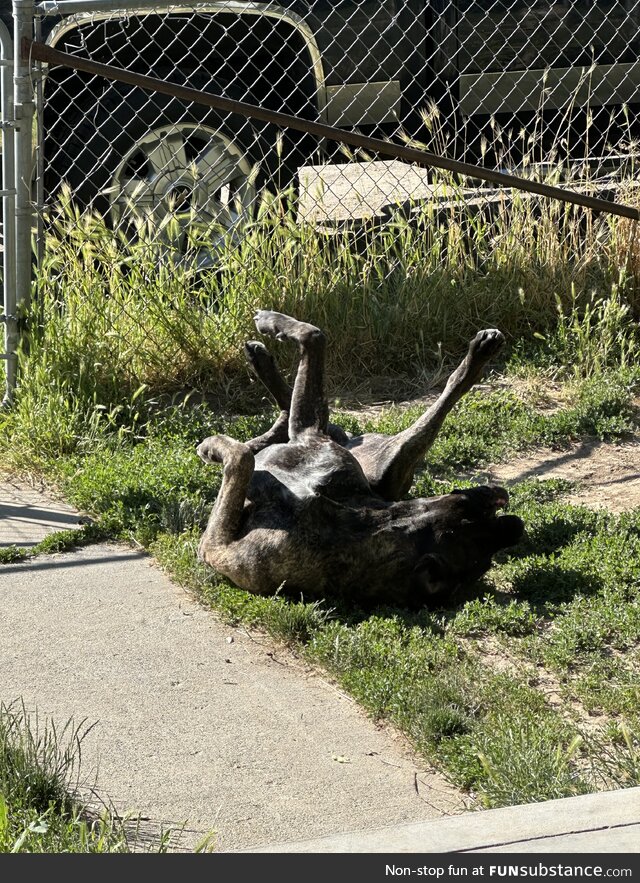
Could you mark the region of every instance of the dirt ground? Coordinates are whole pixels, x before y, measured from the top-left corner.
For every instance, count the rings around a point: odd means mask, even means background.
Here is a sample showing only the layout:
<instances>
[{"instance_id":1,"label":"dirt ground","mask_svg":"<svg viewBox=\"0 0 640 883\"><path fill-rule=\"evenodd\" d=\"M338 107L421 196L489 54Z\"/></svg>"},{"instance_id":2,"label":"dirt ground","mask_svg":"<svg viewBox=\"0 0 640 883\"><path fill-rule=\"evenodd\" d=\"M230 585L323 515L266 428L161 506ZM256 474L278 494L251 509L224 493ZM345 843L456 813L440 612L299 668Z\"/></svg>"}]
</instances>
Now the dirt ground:
<instances>
[{"instance_id":1,"label":"dirt ground","mask_svg":"<svg viewBox=\"0 0 640 883\"><path fill-rule=\"evenodd\" d=\"M561 451L542 449L476 473L477 477L507 486L511 483L533 477L540 479L562 478L576 482L576 490L566 497L568 502L595 508L605 508L617 513L640 506L640 432L629 442L622 444L606 444L596 440L584 441Z\"/></svg>"}]
</instances>

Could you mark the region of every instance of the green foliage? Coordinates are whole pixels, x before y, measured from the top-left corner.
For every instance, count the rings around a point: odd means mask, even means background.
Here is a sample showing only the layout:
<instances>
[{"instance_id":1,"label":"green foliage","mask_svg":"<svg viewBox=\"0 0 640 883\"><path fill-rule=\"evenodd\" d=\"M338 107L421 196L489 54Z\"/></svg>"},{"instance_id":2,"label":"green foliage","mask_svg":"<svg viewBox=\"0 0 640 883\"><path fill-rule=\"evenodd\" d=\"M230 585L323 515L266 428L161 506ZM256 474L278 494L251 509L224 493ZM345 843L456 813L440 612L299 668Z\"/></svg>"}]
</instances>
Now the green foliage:
<instances>
[{"instance_id":1,"label":"green foliage","mask_svg":"<svg viewBox=\"0 0 640 883\"><path fill-rule=\"evenodd\" d=\"M377 232L346 230L330 235L300 220L289 194L267 195L239 247L221 248L221 266L212 273L197 273L188 259L174 263L169 252L159 261L158 248L141 229L138 243L127 242L94 215L80 215L66 194L51 225L27 323L26 347L21 355L21 382L12 414L3 418L15 442L11 455L16 461L27 447L31 462L94 449L106 439L111 446L145 434L150 414L171 400L184 401L186 389L256 404L256 394L249 392L242 344L255 334L252 319L255 309L266 306L301 316L323 327L331 342L327 355L330 386L355 388L368 378L382 375L422 377L458 358L479 327L500 326L511 342L537 334L542 340L535 353L536 362L579 379L619 369L637 377L638 332L631 315L632 282L620 275L617 260L603 261L600 246L583 235L580 218L547 200L536 208L516 197L489 224L468 213L460 189L445 175L445 184L456 207L446 225L435 221L433 205L417 211L412 222L399 215ZM469 461L473 451L451 437L441 441L441 457L452 462ZM595 424L595 434L610 435L625 429L605 413ZM489 421L493 415L478 404L466 407L469 420ZM525 372L530 361L518 344L512 364ZM510 417L529 436L528 415L521 409ZM502 413L518 407L506 397L500 407ZM284 353L285 368L290 367L293 353ZM504 436L499 422L493 431ZM587 431L583 424L570 432Z\"/></svg>"},{"instance_id":2,"label":"green foliage","mask_svg":"<svg viewBox=\"0 0 640 883\"><path fill-rule=\"evenodd\" d=\"M84 525L80 528L53 532L47 535L43 540L31 547L27 548L11 546L0 549L0 565L22 561L40 554L53 554L67 551L101 541L112 535L112 531L106 523Z\"/></svg>"},{"instance_id":3,"label":"green foliage","mask_svg":"<svg viewBox=\"0 0 640 883\"><path fill-rule=\"evenodd\" d=\"M69 722L59 734L53 724L45 723L43 727L37 717L32 720L21 703L6 706L3 702L0 706L0 790L5 797L21 801L28 799L37 811L45 811L53 803L64 808L76 787L75 778L80 755L80 743L89 730L83 722L78 725Z\"/></svg>"},{"instance_id":4,"label":"green foliage","mask_svg":"<svg viewBox=\"0 0 640 883\"><path fill-rule=\"evenodd\" d=\"M477 787L480 799L487 808L542 801L586 793L592 789L579 772L575 760L582 739L578 736L571 736L560 720L550 714L530 716L504 708L489 715L477 733L459 738L443 749L454 770L468 785Z\"/></svg>"},{"instance_id":5,"label":"green foliage","mask_svg":"<svg viewBox=\"0 0 640 883\"><path fill-rule=\"evenodd\" d=\"M28 556L27 550L15 545L0 548L0 564L5 563L12 563L23 560Z\"/></svg>"},{"instance_id":6,"label":"green foliage","mask_svg":"<svg viewBox=\"0 0 640 883\"><path fill-rule=\"evenodd\" d=\"M435 206L417 207L411 222L399 213L380 231L344 229L331 235L301 220L289 194L266 194L253 222L245 228L240 246L221 247L220 267L209 275L195 272L189 259L173 262L165 249L162 263L148 231L141 229L138 243L127 242L95 216L78 214L65 196L52 226L38 283L37 312L31 317L32 347L46 340L46 351L62 366L64 377L77 379L83 398L115 403L146 383L153 390L216 386L229 371L236 375L242 364L242 344L253 332L251 322L254 309L265 306L300 315L324 328L331 335L330 374L352 381L356 349L358 371L368 364L382 373L413 373L432 367L442 353L458 353L478 327L498 326L510 336L550 329L556 322L556 293L587 289L610 292L613 281L622 295L617 273L599 261L598 243L580 235L580 220L548 200L535 207L516 197L491 222L467 211L461 190L446 174L443 179L455 207L445 223L435 217Z\"/></svg>"},{"instance_id":7,"label":"green foliage","mask_svg":"<svg viewBox=\"0 0 640 883\"><path fill-rule=\"evenodd\" d=\"M210 508L220 486L221 470L217 467L205 468L195 453L195 445L185 443L182 439L162 438L155 431L145 443L121 448L111 452L107 457L101 449L81 459L67 460L61 467L61 476L70 499L80 508L106 516L112 524L118 526L119 532L140 530L145 535L141 538L149 542L159 530L172 530L179 533L193 526L203 527Z\"/></svg>"},{"instance_id":8,"label":"green foliage","mask_svg":"<svg viewBox=\"0 0 640 883\"><path fill-rule=\"evenodd\" d=\"M612 284L611 292L605 296L593 291L579 295L573 283L567 305L561 298L557 298L558 321L541 348L550 365L556 366L567 375L586 379L605 372L613 365L619 366L622 370L637 369L640 344L637 325L634 321L629 303L625 301L623 294L627 283L622 275L617 282Z\"/></svg>"},{"instance_id":9,"label":"green foliage","mask_svg":"<svg viewBox=\"0 0 640 883\"><path fill-rule=\"evenodd\" d=\"M630 717L637 716L640 708L640 679L638 675L640 664L637 647L628 649L623 653L612 656L600 646L593 652L582 652L579 667L573 672L567 688L584 706L589 713Z\"/></svg>"},{"instance_id":10,"label":"green foliage","mask_svg":"<svg viewBox=\"0 0 640 883\"><path fill-rule=\"evenodd\" d=\"M499 601L490 595L483 598L469 601L453 617L447 625L451 633L462 636L474 636L485 633L501 634L517 637L533 633L536 628L537 620L528 603L511 599L506 601Z\"/></svg>"},{"instance_id":11,"label":"green foliage","mask_svg":"<svg viewBox=\"0 0 640 883\"><path fill-rule=\"evenodd\" d=\"M598 733L586 737L594 775L600 787L606 789L631 787L640 785L640 741L638 724L640 720L636 718L635 731L624 721L614 724L607 739L607 734Z\"/></svg>"},{"instance_id":12,"label":"green foliage","mask_svg":"<svg viewBox=\"0 0 640 883\"><path fill-rule=\"evenodd\" d=\"M28 715L23 704L0 705L0 852L129 852L123 830L105 814L102 818L92 819L84 813L76 799L77 789L82 782L80 774L80 745L91 728L84 721L77 725L70 721L59 731L52 722L41 723L38 718Z\"/></svg>"}]
</instances>

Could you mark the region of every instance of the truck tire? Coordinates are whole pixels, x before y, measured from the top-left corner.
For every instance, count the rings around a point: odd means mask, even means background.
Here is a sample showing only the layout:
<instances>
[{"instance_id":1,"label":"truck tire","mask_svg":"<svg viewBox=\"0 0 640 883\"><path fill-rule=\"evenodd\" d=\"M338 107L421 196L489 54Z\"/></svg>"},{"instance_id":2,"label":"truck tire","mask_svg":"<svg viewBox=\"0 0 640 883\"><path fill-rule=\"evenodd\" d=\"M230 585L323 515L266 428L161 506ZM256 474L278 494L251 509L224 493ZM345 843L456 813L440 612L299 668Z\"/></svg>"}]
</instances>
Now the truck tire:
<instances>
[{"instance_id":1,"label":"truck tire","mask_svg":"<svg viewBox=\"0 0 640 883\"><path fill-rule=\"evenodd\" d=\"M295 172L278 162L276 129L262 124L256 125L242 116L223 113L163 95L116 85L108 88L94 107L60 122L50 139L45 140L46 173L45 188L48 202L55 202L64 181L68 183L74 205L100 213L111 227L122 232L131 242L140 236L142 228L173 254L187 253L195 231L208 236L207 244L200 248L197 261L203 267L216 265L224 243L239 237L244 224L251 216L261 186L278 172L278 185L285 185Z\"/></svg>"}]
</instances>

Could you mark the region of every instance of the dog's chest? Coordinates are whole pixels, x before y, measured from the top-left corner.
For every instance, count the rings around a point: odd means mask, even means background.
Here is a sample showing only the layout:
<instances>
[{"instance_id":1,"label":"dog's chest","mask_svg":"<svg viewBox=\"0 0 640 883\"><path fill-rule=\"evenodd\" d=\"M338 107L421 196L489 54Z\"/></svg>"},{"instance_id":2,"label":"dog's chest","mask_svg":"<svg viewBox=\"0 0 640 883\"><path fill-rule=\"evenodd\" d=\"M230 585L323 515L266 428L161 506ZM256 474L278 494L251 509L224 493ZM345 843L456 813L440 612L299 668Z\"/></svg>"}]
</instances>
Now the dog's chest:
<instances>
[{"instance_id":1,"label":"dog's chest","mask_svg":"<svg viewBox=\"0 0 640 883\"><path fill-rule=\"evenodd\" d=\"M314 439L306 443L275 445L262 451L256 458L256 473L269 473L271 480L264 475L256 478L256 490L274 480L296 498L300 500L320 496L335 500L344 500L350 496L371 494L370 487L359 464L349 452L328 439L319 441Z\"/></svg>"}]
</instances>

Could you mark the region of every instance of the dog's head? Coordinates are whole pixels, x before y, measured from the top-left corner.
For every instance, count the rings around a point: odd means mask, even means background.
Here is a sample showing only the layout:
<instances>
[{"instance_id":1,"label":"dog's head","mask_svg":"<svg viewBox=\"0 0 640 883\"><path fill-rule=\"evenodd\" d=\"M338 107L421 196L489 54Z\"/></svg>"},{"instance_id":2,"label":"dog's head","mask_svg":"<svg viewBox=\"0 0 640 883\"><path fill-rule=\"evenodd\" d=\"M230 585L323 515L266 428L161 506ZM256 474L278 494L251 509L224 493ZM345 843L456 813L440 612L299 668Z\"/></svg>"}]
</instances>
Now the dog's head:
<instances>
[{"instance_id":1,"label":"dog's head","mask_svg":"<svg viewBox=\"0 0 640 883\"><path fill-rule=\"evenodd\" d=\"M505 489L492 485L455 491L432 501L428 519L428 529L421 534L422 553L412 573L412 595L418 604L440 596L450 595L474 582L490 569L494 553L517 543L523 535L524 527L522 520L515 515L498 515L498 511L508 505L509 497Z\"/></svg>"}]
</instances>

